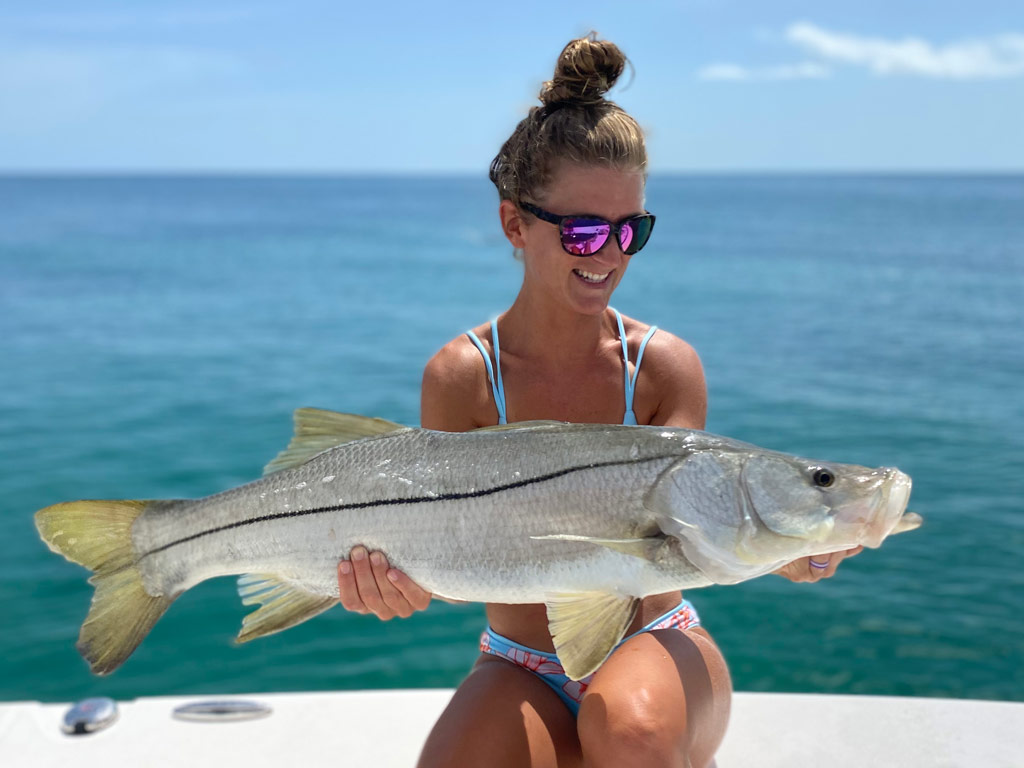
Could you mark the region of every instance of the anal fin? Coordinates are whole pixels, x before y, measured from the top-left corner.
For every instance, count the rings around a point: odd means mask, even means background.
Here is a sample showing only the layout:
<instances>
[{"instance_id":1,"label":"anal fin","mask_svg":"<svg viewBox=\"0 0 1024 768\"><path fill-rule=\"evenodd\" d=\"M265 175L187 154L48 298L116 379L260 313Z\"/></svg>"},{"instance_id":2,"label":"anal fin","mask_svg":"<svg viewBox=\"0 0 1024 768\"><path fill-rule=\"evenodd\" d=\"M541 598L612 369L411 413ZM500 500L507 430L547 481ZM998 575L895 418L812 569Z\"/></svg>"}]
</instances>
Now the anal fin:
<instances>
[{"instance_id":1,"label":"anal fin","mask_svg":"<svg viewBox=\"0 0 1024 768\"><path fill-rule=\"evenodd\" d=\"M314 617L338 603L336 598L308 592L296 586L283 577L272 574L247 574L238 579L238 590L244 605L260 604L260 608L244 617L237 641L241 643L287 629Z\"/></svg>"},{"instance_id":2,"label":"anal fin","mask_svg":"<svg viewBox=\"0 0 1024 768\"><path fill-rule=\"evenodd\" d=\"M579 680L594 672L604 661L624 636L638 609L640 598L603 592L585 592L581 593L559 593L549 595L546 601L549 630L558 656L567 675L573 680Z\"/></svg>"}]
</instances>

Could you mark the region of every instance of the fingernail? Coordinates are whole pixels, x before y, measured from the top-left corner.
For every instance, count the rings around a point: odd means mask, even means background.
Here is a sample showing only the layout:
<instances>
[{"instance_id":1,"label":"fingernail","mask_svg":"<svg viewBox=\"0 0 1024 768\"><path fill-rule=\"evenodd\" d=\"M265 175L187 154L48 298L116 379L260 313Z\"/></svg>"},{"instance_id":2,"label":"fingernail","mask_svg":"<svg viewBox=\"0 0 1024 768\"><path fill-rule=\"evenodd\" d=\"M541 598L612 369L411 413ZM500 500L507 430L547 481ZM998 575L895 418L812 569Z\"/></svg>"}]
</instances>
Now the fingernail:
<instances>
[{"instance_id":1,"label":"fingernail","mask_svg":"<svg viewBox=\"0 0 1024 768\"><path fill-rule=\"evenodd\" d=\"M361 547L357 547L352 550L351 555L351 559L354 561L359 561L363 560L366 556L366 552L365 548Z\"/></svg>"},{"instance_id":2,"label":"fingernail","mask_svg":"<svg viewBox=\"0 0 1024 768\"><path fill-rule=\"evenodd\" d=\"M370 557L372 564L379 566L383 563L384 559L382 554L378 552L373 552Z\"/></svg>"},{"instance_id":3,"label":"fingernail","mask_svg":"<svg viewBox=\"0 0 1024 768\"><path fill-rule=\"evenodd\" d=\"M391 569L387 572L387 578L392 582L397 582L399 577L397 570Z\"/></svg>"},{"instance_id":4,"label":"fingernail","mask_svg":"<svg viewBox=\"0 0 1024 768\"><path fill-rule=\"evenodd\" d=\"M351 571L351 563L346 560L340 562L339 568L340 572L344 575L348 575Z\"/></svg>"}]
</instances>

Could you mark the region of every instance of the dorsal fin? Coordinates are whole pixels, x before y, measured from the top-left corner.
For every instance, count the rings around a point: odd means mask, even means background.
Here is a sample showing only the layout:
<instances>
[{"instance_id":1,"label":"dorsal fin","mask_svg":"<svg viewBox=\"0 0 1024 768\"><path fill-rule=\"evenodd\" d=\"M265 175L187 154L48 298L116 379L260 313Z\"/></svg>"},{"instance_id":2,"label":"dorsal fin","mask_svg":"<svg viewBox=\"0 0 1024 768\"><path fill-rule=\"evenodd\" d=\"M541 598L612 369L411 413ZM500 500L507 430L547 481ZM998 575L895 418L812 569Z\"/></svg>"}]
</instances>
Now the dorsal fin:
<instances>
[{"instance_id":1,"label":"dorsal fin","mask_svg":"<svg viewBox=\"0 0 1024 768\"><path fill-rule=\"evenodd\" d=\"M383 419L313 408L299 408L294 413L295 432L288 446L264 467L264 475L301 465L319 453L342 444L364 438L407 429L405 426Z\"/></svg>"}]
</instances>

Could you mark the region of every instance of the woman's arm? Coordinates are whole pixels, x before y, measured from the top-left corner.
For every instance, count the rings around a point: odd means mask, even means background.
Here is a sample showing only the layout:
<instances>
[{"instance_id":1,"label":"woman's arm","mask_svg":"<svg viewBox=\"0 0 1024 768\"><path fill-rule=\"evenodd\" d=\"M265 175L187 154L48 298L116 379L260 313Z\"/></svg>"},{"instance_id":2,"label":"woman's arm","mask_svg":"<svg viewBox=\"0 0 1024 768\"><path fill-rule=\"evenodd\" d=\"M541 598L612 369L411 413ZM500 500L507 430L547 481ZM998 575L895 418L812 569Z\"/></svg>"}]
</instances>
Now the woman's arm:
<instances>
[{"instance_id":1,"label":"woman's arm","mask_svg":"<svg viewBox=\"0 0 1024 768\"><path fill-rule=\"evenodd\" d=\"M426 429L453 432L465 432L487 424L485 420L477 420L477 415L486 408L491 396L481 356L466 336L460 336L447 344L428 362L424 370L421 387L421 426Z\"/></svg>"},{"instance_id":2,"label":"woman's arm","mask_svg":"<svg viewBox=\"0 0 1024 768\"><path fill-rule=\"evenodd\" d=\"M646 402L653 405L649 424L660 426L674 426L701 430L705 428L707 408L707 389L701 361L691 345L670 333L659 330L651 339L647 347L638 379L638 390L634 404L635 411Z\"/></svg>"}]
</instances>

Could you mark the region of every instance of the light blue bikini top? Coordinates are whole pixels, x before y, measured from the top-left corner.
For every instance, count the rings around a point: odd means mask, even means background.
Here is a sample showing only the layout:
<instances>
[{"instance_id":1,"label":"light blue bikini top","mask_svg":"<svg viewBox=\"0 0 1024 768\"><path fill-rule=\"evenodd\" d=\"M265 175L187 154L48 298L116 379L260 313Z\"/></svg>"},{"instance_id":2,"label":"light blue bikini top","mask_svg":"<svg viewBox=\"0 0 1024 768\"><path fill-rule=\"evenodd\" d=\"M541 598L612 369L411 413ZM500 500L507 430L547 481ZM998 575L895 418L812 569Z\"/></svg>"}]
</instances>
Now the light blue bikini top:
<instances>
[{"instance_id":1,"label":"light blue bikini top","mask_svg":"<svg viewBox=\"0 0 1024 768\"><path fill-rule=\"evenodd\" d=\"M493 366L489 355L478 336L472 331L467 331L467 335L482 355L498 412L499 418L498 424L506 424L506 403L500 367L500 347L498 335L497 323L496 319L491 321L492 339L494 351L494 362ZM621 315L617 310L611 308L616 317L623 354L625 393L625 411L623 425L636 425L637 421L633 408L633 402L636 382L645 348L658 326L651 326L643 338L639 348L632 376L630 376L628 365L628 350L625 331Z\"/></svg>"}]
</instances>

